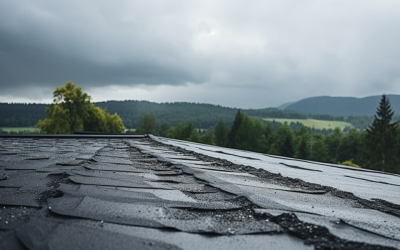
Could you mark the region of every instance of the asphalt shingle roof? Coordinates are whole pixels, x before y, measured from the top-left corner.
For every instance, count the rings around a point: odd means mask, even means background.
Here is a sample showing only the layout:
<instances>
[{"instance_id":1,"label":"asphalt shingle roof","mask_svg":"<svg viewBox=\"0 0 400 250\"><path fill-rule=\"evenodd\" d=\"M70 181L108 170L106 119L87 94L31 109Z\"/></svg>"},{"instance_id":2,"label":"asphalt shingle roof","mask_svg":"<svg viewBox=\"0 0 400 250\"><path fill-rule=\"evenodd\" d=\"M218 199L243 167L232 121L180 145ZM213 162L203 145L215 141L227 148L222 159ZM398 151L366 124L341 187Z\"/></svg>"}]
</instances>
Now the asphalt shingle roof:
<instances>
[{"instance_id":1,"label":"asphalt shingle roof","mask_svg":"<svg viewBox=\"0 0 400 250\"><path fill-rule=\"evenodd\" d=\"M0 138L0 249L266 249L400 249L400 176L396 175L336 165L304 161L156 137L102 136L95 135L81 136L20 136Z\"/></svg>"}]
</instances>

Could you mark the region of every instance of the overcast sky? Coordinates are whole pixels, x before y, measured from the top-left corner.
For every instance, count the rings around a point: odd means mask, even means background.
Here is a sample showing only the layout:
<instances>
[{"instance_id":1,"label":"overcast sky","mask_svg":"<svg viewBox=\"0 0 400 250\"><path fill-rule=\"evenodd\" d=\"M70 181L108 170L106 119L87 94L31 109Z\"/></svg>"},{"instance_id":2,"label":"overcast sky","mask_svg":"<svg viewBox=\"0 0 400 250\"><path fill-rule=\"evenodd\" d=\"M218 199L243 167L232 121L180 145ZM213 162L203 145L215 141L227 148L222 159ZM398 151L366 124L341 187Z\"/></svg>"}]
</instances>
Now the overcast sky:
<instances>
[{"instance_id":1,"label":"overcast sky","mask_svg":"<svg viewBox=\"0 0 400 250\"><path fill-rule=\"evenodd\" d=\"M134 99L161 102L185 101L217 104L230 107L253 108L275 107L284 103L319 95L360 97L384 94L400 94L400 0L258 0L249 1L187 0L117 0L113 1L97 0L0 0L0 102L51 102L52 90L70 80L79 85L97 101Z\"/></svg>"}]
</instances>

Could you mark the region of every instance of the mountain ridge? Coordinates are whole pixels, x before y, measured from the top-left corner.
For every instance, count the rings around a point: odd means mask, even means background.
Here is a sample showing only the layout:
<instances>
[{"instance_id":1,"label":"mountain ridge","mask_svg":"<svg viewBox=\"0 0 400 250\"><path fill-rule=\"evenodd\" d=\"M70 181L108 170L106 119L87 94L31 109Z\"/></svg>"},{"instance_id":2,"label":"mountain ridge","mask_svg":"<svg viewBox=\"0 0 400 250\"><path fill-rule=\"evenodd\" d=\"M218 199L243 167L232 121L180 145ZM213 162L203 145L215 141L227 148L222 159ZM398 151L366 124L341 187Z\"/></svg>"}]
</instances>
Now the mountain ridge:
<instances>
[{"instance_id":1,"label":"mountain ridge","mask_svg":"<svg viewBox=\"0 0 400 250\"><path fill-rule=\"evenodd\" d=\"M343 97L321 96L312 97L306 98L289 105L284 108L284 110L309 114L322 114L338 116L373 116L375 113L380 101L381 95L374 96L369 96L360 98L354 97ZM399 115L400 111L400 95L388 94L390 95L386 95L389 99L392 107L395 112L395 115Z\"/></svg>"}]
</instances>

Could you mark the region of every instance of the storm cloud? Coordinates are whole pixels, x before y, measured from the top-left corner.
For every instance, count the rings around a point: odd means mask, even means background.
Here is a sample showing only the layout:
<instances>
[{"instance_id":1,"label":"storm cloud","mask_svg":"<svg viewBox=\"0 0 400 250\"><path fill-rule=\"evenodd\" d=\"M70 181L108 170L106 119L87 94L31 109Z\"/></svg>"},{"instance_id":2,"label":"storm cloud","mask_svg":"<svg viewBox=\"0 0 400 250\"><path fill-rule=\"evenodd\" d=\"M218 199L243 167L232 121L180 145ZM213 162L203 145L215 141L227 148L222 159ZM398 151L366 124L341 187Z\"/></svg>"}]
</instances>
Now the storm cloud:
<instances>
[{"instance_id":1,"label":"storm cloud","mask_svg":"<svg viewBox=\"0 0 400 250\"><path fill-rule=\"evenodd\" d=\"M152 1L97 1L39 1L20 0L14 1L0 0L0 101L7 102L18 100L43 101L50 100L52 90L70 80L81 86L97 100L144 99L155 101L177 101L206 102L228 106L262 108L317 95L356 96L378 95L383 93L398 94L400 83L400 34L398 30L400 23L400 2L394 0L380 1L320 1L316 0L256 1Z\"/></svg>"}]
</instances>

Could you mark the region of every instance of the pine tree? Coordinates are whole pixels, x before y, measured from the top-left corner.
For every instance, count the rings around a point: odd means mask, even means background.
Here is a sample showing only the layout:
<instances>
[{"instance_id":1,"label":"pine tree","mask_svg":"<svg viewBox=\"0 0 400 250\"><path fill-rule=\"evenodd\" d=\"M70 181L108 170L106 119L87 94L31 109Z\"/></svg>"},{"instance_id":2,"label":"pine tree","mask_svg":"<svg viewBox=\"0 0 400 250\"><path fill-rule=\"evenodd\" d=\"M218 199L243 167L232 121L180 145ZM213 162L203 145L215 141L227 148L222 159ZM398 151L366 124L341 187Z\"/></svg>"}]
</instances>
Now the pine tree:
<instances>
[{"instance_id":1,"label":"pine tree","mask_svg":"<svg viewBox=\"0 0 400 250\"><path fill-rule=\"evenodd\" d=\"M297 131L296 130L295 143L295 158L305 159L309 159L310 157L310 146L311 138L310 131L309 127L302 127L302 128Z\"/></svg>"},{"instance_id":2,"label":"pine tree","mask_svg":"<svg viewBox=\"0 0 400 250\"><path fill-rule=\"evenodd\" d=\"M366 129L365 143L364 158L366 161L365 167L382 171L399 172L398 145L396 133L397 134L398 122L391 122L394 112L391 107L389 100L384 94L380 101L380 103L373 121L372 125Z\"/></svg>"},{"instance_id":3,"label":"pine tree","mask_svg":"<svg viewBox=\"0 0 400 250\"><path fill-rule=\"evenodd\" d=\"M216 145L221 146L226 146L227 142L228 130L225 124L224 120L221 119L217 124L215 127L214 131L215 135L215 141Z\"/></svg>"},{"instance_id":4,"label":"pine tree","mask_svg":"<svg viewBox=\"0 0 400 250\"><path fill-rule=\"evenodd\" d=\"M294 139L293 131L292 131L287 123L284 124L278 128L277 133L277 138L276 147L279 153L279 155L287 157L294 157L295 150L294 147L294 143L293 139Z\"/></svg>"},{"instance_id":5,"label":"pine tree","mask_svg":"<svg viewBox=\"0 0 400 250\"><path fill-rule=\"evenodd\" d=\"M234 148L236 148L236 135L243 121L243 119L244 115L242 114L240 110L239 110L236 115L232 126L228 134L228 146Z\"/></svg>"},{"instance_id":6,"label":"pine tree","mask_svg":"<svg viewBox=\"0 0 400 250\"><path fill-rule=\"evenodd\" d=\"M158 125L157 124L156 117L151 113L143 113L140 119L140 123L138 131L141 134L150 134L157 135L157 129Z\"/></svg>"}]
</instances>

